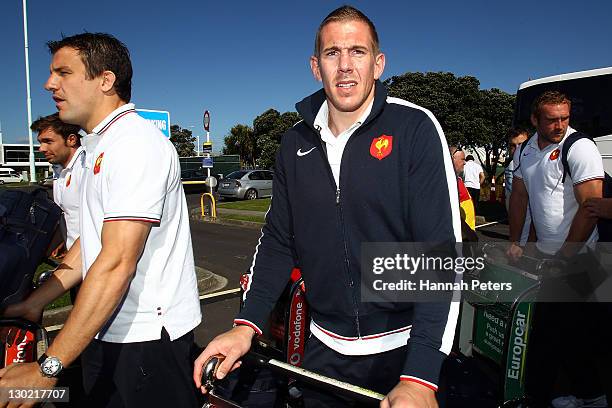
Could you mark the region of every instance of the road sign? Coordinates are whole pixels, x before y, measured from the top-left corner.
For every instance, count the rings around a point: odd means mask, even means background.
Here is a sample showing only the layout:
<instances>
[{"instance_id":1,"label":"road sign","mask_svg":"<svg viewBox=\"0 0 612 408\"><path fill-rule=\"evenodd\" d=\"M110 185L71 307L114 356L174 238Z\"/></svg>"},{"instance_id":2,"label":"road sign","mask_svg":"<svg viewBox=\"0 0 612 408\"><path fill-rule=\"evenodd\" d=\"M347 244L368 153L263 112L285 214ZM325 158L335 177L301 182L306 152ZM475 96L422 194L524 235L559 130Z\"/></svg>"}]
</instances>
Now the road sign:
<instances>
[{"instance_id":1,"label":"road sign","mask_svg":"<svg viewBox=\"0 0 612 408\"><path fill-rule=\"evenodd\" d=\"M213 188L217 186L217 180L216 178L212 176L208 176L206 179L206 183L209 187Z\"/></svg>"},{"instance_id":2,"label":"road sign","mask_svg":"<svg viewBox=\"0 0 612 408\"><path fill-rule=\"evenodd\" d=\"M170 115L168 111L162 111L142 109L136 109L136 111L140 116L149 121L157 127L166 137L170 138Z\"/></svg>"},{"instance_id":3,"label":"road sign","mask_svg":"<svg viewBox=\"0 0 612 408\"><path fill-rule=\"evenodd\" d=\"M211 157L204 157L202 160L202 167L205 168L213 168L213 158Z\"/></svg>"},{"instance_id":4,"label":"road sign","mask_svg":"<svg viewBox=\"0 0 612 408\"><path fill-rule=\"evenodd\" d=\"M206 154L207 153L212 153L212 142L204 142L203 144L202 153Z\"/></svg>"},{"instance_id":5,"label":"road sign","mask_svg":"<svg viewBox=\"0 0 612 408\"><path fill-rule=\"evenodd\" d=\"M204 130L209 131L210 123L210 115L209 111L206 110L204 114L203 121Z\"/></svg>"}]
</instances>

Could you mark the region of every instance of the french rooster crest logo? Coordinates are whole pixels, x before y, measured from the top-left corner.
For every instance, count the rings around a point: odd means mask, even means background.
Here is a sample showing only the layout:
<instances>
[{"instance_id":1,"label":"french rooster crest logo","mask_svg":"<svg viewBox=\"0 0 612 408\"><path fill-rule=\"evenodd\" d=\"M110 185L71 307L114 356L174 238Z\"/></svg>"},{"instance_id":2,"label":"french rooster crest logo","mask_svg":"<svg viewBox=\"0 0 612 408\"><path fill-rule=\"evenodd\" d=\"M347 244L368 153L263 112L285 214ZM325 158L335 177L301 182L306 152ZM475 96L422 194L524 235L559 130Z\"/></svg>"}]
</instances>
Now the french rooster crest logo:
<instances>
[{"instance_id":1,"label":"french rooster crest logo","mask_svg":"<svg viewBox=\"0 0 612 408\"><path fill-rule=\"evenodd\" d=\"M383 135L380 136L373 139L370 148L370 153L375 159L381 160L388 156L391 153L393 145L393 137L388 135Z\"/></svg>"},{"instance_id":2,"label":"french rooster crest logo","mask_svg":"<svg viewBox=\"0 0 612 408\"><path fill-rule=\"evenodd\" d=\"M549 159L549 160L553 161L557 159L559 157L560 153L559 149L556 149L550 154Z\"/></svg>"},{"instance_id":3,"label":"french rooster crest logo","mask_svg":"<svg viewBox=\"0 0 612 408\"><path fill-rule=\"evenodd\" d=\"M97 157L97 158L94 165L93 171L94 175L97 175L100 171L101 165L103 160L104 152Z\"/></svg>"}]
</instances>

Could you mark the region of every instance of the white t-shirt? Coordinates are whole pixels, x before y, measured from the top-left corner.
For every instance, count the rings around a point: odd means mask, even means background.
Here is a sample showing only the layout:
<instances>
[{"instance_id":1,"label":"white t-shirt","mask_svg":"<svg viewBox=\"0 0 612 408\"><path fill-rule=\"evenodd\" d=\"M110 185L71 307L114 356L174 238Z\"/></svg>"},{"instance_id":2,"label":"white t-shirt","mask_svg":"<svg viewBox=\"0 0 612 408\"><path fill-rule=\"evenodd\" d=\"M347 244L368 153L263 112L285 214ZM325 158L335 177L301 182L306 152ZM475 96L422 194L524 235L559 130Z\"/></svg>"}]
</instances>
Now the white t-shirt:
<instances>
[{"instance_id":1,"label":"white t-shirt","mask_svg":"<svg viewBox=\"0 0 612 408\"><path fill-rule=\"evenodd\" d=\"M464 183L467 188L481 189L479 176L481 172L483 174L483 169L480 164L476 163L473 159L465 163L464 170Z\"/></svg>"},{"instance_id":2,"label":"white t-shirt","mask_svg":"<svg viewBox=\"0 0 612 408\"><path fill-rule=\"evenodd\" d=\"M111 113L83 141L87 153L86 170L81 217L81 242L84 278L101 251L101 232L105 222L122 221L145 221L153 224L127 293L115 312L96 337L106 342L127 343L156 340L161 337L161 328L165 327L172 341L200 324L201 316L186 201L180 179L180 167L177 152L169 140L154 126L136 114L133 104L126 104Z\"/></svg>"},{"instance_id":3,"label":"white t-shirt","mask_svg":"<svg viewBox=\"0 0 612 408\"><path fill-rule=\"evenodd\" d=\"M79 213L82 187L82 182L85 163L85 150L81 145L74 153L66 168L64 168L60 165L53 165L54 176L53 189L53 197L54 201L63 211L64 222L60 226L62 235L66 243L66 247L69 251L75 241L79 237L80 231Z\"/></svg>"},{"instance_id":4,"label":"white t-shirt","mask_svg":"<svg viewBox=\"0 0 612 408\"><path fill-rule=\"evenodd\" d=\"M555 254L562 246L569 232L570 226L579 207L575 197L573 188L576 184L595 179L603 179L604 173L601 155L592 141L585 139L580 139L573 144L569 150L567 158L571 176L567 175L564 183L562 183L563 168L561 158L561 152L564 141L576 130L569 128L560 144L550 144L540 151L537 133L529 139L522 153L517 147L513 160L517 165L513 176L522 179L529 195L529 203L538 241L536 245L539 250L550 255ZM598 237L596 228L585 243L589 244L596 242Z\"/></svg>"}]
</instances>

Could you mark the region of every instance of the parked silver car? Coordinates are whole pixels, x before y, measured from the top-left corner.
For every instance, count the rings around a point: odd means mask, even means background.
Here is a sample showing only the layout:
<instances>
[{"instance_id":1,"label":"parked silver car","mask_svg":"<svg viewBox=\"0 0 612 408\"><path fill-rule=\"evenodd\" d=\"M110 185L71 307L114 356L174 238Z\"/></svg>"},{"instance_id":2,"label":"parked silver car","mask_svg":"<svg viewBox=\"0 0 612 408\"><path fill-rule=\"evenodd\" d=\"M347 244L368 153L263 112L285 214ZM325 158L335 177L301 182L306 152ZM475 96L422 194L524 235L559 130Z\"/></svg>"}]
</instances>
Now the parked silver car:
<instances>
[{"instance_id":1,"label":"parked silver car","mask_svg":"<svg viewBox=\"0 0 612 408\"><path fill-rule=\"evenodd\" d=\"M218 188L218 194L222 197L226 198L245 199L251 200L272 195L273 175L273 171L263 170L239 170L231 173L220 181Z\"/></svg>"}]
</instances>

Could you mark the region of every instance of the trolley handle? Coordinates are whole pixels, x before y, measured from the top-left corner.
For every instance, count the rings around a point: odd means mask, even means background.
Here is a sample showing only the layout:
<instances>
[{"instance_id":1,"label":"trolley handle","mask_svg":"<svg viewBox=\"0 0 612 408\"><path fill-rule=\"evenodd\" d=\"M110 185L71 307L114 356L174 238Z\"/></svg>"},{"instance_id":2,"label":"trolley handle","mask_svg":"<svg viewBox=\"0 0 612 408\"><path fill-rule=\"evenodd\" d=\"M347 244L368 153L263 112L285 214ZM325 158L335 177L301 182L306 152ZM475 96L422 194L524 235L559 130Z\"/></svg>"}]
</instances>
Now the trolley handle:
<instances>
[{"instance_id":1,"label":"trolley handle","mask_svg":"<svg viewBox=\"0 0 612 408\"><path fill-rule=\"evenodd\" d=\"M268 368L272 371L283 376L292 378L311 385L317 388L325 390L348 397L370 406L378 406L385 396L379 393L348 383L324 376L302 368L252 352L249 352L243 357L243 361L247 361L256 365ZM224 357L218 355L210 358L204 365L202 382L207 389L211 388L211 395L214 395L214 382L216 379L216 372Z\"/></svg>"}]
</instances>

